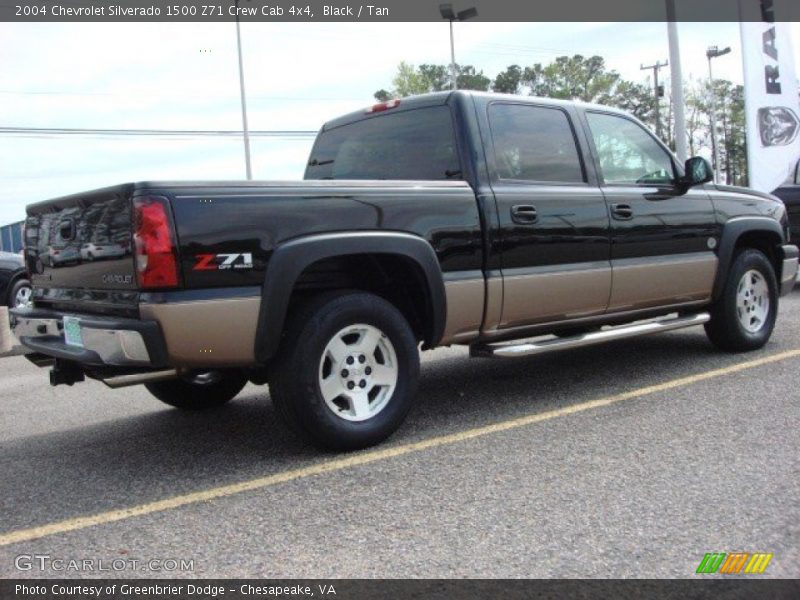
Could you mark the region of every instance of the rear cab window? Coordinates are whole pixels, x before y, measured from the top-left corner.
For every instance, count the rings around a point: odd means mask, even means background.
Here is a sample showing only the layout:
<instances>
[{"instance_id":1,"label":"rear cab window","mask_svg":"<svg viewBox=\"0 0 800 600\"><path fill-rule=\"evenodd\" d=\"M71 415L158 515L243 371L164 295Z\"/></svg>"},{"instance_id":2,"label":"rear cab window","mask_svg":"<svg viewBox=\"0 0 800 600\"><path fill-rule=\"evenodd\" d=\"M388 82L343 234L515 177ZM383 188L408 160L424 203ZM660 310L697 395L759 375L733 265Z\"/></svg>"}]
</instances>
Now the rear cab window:
<instances>
[{"instance_id":1,"label":"rear cab window","mask_svg":"<svg viewBox=\"0 0 800 600\"><path fill-rule=\"evenodd\" d=\"M305 174L305 179L447 180L462 179L451 112L448 106L434 106L383 114L322 131L316 140Z\"/></svg>"}]
</instances>

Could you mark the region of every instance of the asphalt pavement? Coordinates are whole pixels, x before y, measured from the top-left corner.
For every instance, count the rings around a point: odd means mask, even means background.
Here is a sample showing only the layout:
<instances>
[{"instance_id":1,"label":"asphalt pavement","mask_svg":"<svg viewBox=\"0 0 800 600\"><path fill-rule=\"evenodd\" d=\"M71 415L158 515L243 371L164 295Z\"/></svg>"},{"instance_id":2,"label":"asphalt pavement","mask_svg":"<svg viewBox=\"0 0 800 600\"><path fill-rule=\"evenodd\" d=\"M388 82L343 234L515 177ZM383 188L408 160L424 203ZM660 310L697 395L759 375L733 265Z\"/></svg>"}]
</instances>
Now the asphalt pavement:
<instances>
[{"instance_id":1,"label":"asphalt pavement","mask_svg":"<svg viewBox=\"0 0 800 600\"><path fill-rule=\"evenodd\" d=\"M233 403L210 412L189 415L162 405L141 387L111 390L96 382L50 388L47 373L18 356L0 359L0 577L443 577L693 577L706 552L766 552L774 555L762 577L800 577L800 392L800 287L783 301L773 341L755 353L726 354L715 351L698 328L539 357L512 359L468 359L464 349L444 349L424 354L419 398L404 427L379 448L343 455L320 452L289 434L273 410L267 387L248 385Z\"/></svg>"}]
</instances>

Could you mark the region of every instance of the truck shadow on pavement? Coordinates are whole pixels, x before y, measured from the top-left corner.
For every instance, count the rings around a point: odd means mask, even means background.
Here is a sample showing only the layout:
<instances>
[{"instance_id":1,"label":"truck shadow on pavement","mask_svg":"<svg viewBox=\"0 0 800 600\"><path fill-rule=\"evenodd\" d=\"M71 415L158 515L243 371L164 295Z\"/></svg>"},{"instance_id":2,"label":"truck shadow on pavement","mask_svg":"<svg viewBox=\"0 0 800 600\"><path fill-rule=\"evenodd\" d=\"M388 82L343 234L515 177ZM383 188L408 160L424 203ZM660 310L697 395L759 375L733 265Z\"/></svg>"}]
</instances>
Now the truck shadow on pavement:
<instances>
[{"instance_id":1,"label":"truck shadow on pavement","mask_svg":"<svg viewBox=\"0 0 800 600\"><path fill-rule=\"evenodd\" d=\"M237 400L222 408L200 414L167 409L43 435L20 438L4 443L0 451L4 480L0 509L3 515L2 532L76 516L120 508L298 468L332 458L292 435L277 417L268 398L268 388L247 388ZM563 407L747 360L786 349L774 341L765 350L747 355L733 355L715 352L700 331L657 336L532 358L468 360L465 355L454 356L452 352L424 361L417 403L404 426L384 446L399 445L541 411Z\"/></svg>"}]
</instances>

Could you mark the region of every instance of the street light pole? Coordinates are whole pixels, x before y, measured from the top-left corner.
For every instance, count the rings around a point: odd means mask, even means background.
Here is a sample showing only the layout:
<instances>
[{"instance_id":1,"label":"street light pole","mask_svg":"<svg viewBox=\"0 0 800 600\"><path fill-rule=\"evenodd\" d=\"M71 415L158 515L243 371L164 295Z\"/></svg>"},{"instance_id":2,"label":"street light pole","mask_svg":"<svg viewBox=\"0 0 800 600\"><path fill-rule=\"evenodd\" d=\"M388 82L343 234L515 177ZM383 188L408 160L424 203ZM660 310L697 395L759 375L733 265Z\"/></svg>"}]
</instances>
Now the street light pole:
<instances>
[{"instance_id":1,"label":"street light pole","mask_svg":"<svg viewBox=\"0 0 800 600\"><path fill-rule=\"evenodd\" d=\"M668 60L663 63L659 61L652 65L647 66L643 65L640 65L640 70L653 70L654 78L655 111L656 129L656 133L659 138L662 138L660 115L660 92L658 75L660 68L670 65Z\"/></svg>"},{"instance_id":2,"label":"street light pole","mask_svg":"<svg viewBox=\"0 0 800 600\"><path fill-rule=\"evenodd\" d=\"M454 21L463 21L474 18L478 15L477 9L473 7L456 13L453 8L452 4L440 4L439 7L442 18L449 21L450 35L451 59L450 67L451 77L451 90L457 90L457 79L454 46L454 29L453 25Z\"/></svg>"},{"instance_id":3,"label":"street light pole","mask_svg":"<svg viewBox=\"0 0 800 600\"><path fill-rule=\"evenodd\" d=\"M249 131L248 127L245 88L241 39L239 14L238 10L239 0L236 0L236 27L239 71L240 91L242 113L243 133L246 169L246 176L247 180L252 180L252 175L250 151Z\"/></svg>"},{"instance_id":4,"label":"street light pole","mask_svg":"<svg viewBox=\"0 0 800 600\"><path fill-rule=\"evenodd\" d=\"M709 109L709 116L711 132L712 148L714 163L715 182L719 183L721 179L721 169L719 151L719 146L716 133L716 96L712 68L712 59L730 53L730 47L719 50L717 46L712 46L707 49L706 55L708 60L710 90Z\"/></svg>"},{"instance_id":5,"label":"street light pole","mask_svg":"<svg viewBox=\"0 0 800 600\"><path fill-rule=\"evenodd\" d=\"M454 29L453 24L454 20L450 18L449 23L450 36L451 58L450 70L451 72L451 89L456 91L457 87L456 64L455 60L454 45Z\"/></svg>"},{"instance_id":6,"label":"street light pole","mask_svg":"<svg viewBox=\"0 0 800 600\"><path fill-rule=\"evenodd\" d=\"M679 41L677 28L675 6L674 0L666 0L666 10L671 70L671 83L672 99L674 107L675 129L675 151L682 165L687 160L687 141L684 106L685 108L680 55Z\"/></svg>"}]
</instances>

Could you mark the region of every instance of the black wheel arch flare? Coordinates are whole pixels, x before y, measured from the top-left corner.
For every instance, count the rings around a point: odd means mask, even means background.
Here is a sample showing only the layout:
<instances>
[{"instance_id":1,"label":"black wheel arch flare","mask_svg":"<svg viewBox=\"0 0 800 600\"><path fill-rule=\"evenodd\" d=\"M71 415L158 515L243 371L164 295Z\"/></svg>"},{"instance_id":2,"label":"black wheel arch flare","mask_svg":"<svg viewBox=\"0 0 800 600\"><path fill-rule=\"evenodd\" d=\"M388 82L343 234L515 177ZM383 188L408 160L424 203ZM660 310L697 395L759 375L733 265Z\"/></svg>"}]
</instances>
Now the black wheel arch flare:
<instances>
[{"instance_id":1,"label":"black wheel arch flare","mask_svg":"<svg viewBox=\"0 0 800 600\"><path fill-rule=\"evenodd\" d=\"M266 363L277 353L295 283L306 268L321 260L342 256L364 254L378 254L399 256L414 262L423 271L427 290L427 312L430 318L425 331L425 347L435 347L442 338L445 328L447 308L444 284L440 263L432 246L422 238L411 234L398 232L368 232L357 231L331 233L307 236L291 240L277 247L268 262L264 281L255 342L255 357L258 362Z\"/></svg>"},{"instance_id":2,"label":"black wheel arch flare","mask_svg":"<svg viewBox=\"0 0 800 600\"><path fill-rule=\"evenodd\" d=\"M717 254L719 262L712 295L713 300L719 299L724 287L727 275L733 260L738 241L743 235L756 233L775 240L776 251L780 249L780 245L786 242L780 222L768 217L748 216L746 217L735 217L724 224ZM775 275L780 282L781 273L778 268Z\"/></svg>"}]
</instances>

